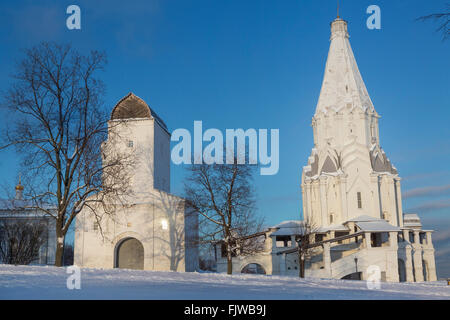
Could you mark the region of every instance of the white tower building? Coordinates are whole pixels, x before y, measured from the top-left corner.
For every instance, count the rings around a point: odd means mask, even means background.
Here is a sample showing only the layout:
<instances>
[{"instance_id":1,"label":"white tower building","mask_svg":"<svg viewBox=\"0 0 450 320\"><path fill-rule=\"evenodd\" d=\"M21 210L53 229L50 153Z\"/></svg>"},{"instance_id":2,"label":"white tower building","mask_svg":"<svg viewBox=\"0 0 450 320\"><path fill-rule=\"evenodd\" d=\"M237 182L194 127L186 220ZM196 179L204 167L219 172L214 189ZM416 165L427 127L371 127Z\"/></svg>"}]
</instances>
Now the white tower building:
<instances>
[{"instance_id":1,"label":"white tower building","mask_svg":"<svg viewBox=\"0 0 450 320\"><path fill-rule=\"evenodd\" d=\"M346 236L356 233L363 235L364 241L359 244L357 238L352 252L343 253L343 248L324 246L324 259L328 275L336 277L348 276L362 278L367 277L364 268L377 264L387 281L419 281L436 279L434 252L431 240L431 231L421 230L420 220L416 214L404 214L402 208L400 178L396 169L387 157L380 144L378 121L380 117L374 107L360 73L350 45L347 22L338 17L331 24L330 46L321 90L312 123L314 139L314 145L307 163L302 172L302 193L304 218L310 221L324 237L315 237L329 240L339 236ZM361 269L350 276L347 269L350 264L353 269L352 259L359 260ZM336 259L338 250L342 258Z\"/></svg>"},{"instance_id":2,"label":"white tower building","mask_svg":"<svg viewBox=\"0 0 450 320\"><path fill-rule=\"evenodd\" d=\"M134 154L136 162L131 170L132 188L133 193L137 195L147 193L154 189L170 192L170 134L165 123L143 100L132 93L129 93L116 104L111 113L111 119L109 123L109 138L105 143L114 144L114 149L119 149L131 152Z\"/></svg>"},{"instance_id":3,"label":"white tower building","mask_svg":"<svg viewBox=\"0 0 450 320\"><path fill-rule=\"evenodd\" d=\"M108 152L115 152L130 155L132 160L126 169L130 180L130 191L125 200L115 205L114 215L102 214L101 209L94 216L89 209L85 209L77 216L74 263L78 266L100 268L120 268L154 270L195 271L198 267L198 228L197 213L188 208L184 199L170 194L170 134L164 122L143 100L132 93L130 93L119 101L113 109L108 126L108 139L103 143L104 161L108 161Z\"/></svg>"},{"instance_id":4,"label":"white tower building","mask_svg":"<svg viewBox=\"0 0 450 320\"><path fill-rule=\"evenodd\" d=\"M314 221L316 225L325 226L343 222L364 214L372 217L385 219L394 226L403 226L400 181L397 171L386 156L380 145L378 123L379 116L372 103L360 73L349 42L349 35L347 29L347 22L341 19L337 19L331 23L331 42L320 95L312 122L314 137L314 147L302 174L303 212Z\"/></svg>"},{"instance_id":5,"label":"white tower building","mask_svg":"<svg viewBox=\"0 0 450 320\"><path fill-rule=\"evenodd\" d=\"M394 282L435 281L436 277L434 250L430 230L423 230L418 214L403 214L402 207L400 176L380 146L378 123L379 116L373 105L361 76L350 45L346 21L338 18L331 23L330 46L320 95L312 122L314 138L314 146L302 173L303 221L285 221L266 230L263 238L260 234L254 234L266 245L263 252L247 255L238 255L233 260L233 272L245 272L299 276L298 241L307 229L312 229L309 239L309 249L305 263L305 277L365 280L367 279ZM218 272L225 272L228 265L220 243L215 247ZM312 226L305 229L305 221Z\"/></svg>"}]
</instances>

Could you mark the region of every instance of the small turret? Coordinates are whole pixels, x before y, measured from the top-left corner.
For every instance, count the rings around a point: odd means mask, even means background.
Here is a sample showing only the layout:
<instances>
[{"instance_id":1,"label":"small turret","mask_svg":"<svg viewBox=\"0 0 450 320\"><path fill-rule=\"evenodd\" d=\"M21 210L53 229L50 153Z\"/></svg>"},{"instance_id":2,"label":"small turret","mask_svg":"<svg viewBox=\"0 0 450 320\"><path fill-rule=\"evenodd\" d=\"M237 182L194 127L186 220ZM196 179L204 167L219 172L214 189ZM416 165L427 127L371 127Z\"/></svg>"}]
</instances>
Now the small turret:
<instances>
[{"instance_id":1,"label":"small turret","mask_svg":"<svg viewBox=\"0 0 450 320\"><path fill-rule=\"evenodd\" d=\"M15 187L15 193L16 191L15 198L17 200L23 200L23 192L24 188L21 184L21 178L19 175L19 181L17 185Z\"/></svg>"}]
</instances>

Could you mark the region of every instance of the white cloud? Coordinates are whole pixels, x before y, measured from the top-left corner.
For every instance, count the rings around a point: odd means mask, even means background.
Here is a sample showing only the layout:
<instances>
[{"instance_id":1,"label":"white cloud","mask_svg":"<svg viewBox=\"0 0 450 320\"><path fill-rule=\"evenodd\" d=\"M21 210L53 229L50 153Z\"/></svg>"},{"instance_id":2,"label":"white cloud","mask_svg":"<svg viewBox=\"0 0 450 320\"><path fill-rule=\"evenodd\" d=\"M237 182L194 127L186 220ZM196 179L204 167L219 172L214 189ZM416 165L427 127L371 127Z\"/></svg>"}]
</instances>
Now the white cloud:
<instances>
[{"instance_id":1,"label":"white cloud","mask_svg":"<svg viewBox=\"0 0 450 320\"><path fill-rule=\"evenodd\" d=\"M417 212L419 213L448 208L450 208L450 199L445 199L443 200L426 202L417 206L416 206L403 211L405 212Z\"/></svg>"},{"instance_id":2,"label":"white cloud","mask_svg":"<svg viewBox=\"0 0 450 320\"><path fill-rule=\"evenodd\" d=\"M445 185L441 186L433 186L417 188L405 191L402 195L403 199L411 198L415 197L432 196L443 195L450 194L450 185Z\"/></svg>"}]
</instances>

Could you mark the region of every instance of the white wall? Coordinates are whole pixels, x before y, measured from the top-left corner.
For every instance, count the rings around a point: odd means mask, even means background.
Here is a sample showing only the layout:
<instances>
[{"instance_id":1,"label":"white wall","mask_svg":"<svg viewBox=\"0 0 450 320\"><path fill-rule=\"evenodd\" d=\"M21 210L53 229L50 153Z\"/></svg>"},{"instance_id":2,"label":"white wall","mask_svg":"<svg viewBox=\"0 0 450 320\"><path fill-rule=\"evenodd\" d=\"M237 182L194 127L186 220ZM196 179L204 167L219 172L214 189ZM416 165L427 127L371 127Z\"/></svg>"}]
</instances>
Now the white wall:
<instances>
[{"instance_id":1,"label":"white wall","mask_svg":"<svg viewBox=\"0 0 450 320\"><path fill-rule=\"evenodd\" d=\"M75 264L82 267L115 268L115 254L116 246L124 239L131 237L135 238L143 244L144 250L144 270L154 270L193 271L197 269L198 261L198 247L192 244L189 248L190 259L188 266L185 266L185 243L195 236L195 226L196 219L195 215L186 220L184 200L161 191L156 191L144 197L146 202L137 203L128 207L118 206L114 216L103 215L101 219L101 225L103 233L103 239L100 230L94 230L94 217L89 210L84 210L77 218L75 242ZM187 234L185 228L194 230ZM194 225L185 226L185 222ZM167 225L167 229L163 228Z\"/></svg>"}]
</instances>

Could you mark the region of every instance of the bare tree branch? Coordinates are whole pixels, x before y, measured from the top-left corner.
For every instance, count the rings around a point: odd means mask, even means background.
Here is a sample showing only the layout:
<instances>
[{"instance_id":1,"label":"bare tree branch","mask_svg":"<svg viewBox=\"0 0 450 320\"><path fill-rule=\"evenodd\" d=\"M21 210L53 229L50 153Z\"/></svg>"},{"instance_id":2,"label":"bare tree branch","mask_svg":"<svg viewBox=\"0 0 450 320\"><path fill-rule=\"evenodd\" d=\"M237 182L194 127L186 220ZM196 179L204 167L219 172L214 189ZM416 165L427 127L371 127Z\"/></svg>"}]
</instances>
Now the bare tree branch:
<instances>
[{"instance_id":1,"label":"bare tree branch","mask_svg":"<svg viewBox=\"0 0 450 320\"><path fill-rule=\"evenodd\" d=\"M432 20L438 23L439 25L437 29L436 28L436 32L442 33L442 37L443 41L447 40L450 36L450 3L447 3L446 6L445 10L446 12L431 14L423 16L420 17L415 20L418 21L425 21Z\"/></svg>"},{"instance_id":2,"label":"bare tree branch","mask_svg":"<svg viewBox=\"0 0 450 320\"><path fill-rule=\"evenodd\" d=\"M103 70L106 63L105 53L93 51L86 55L82 55L68 45L44 42L24 51L24 59L18 63L13 77L14 81L6 92L1 107L11 115L6 127L0 149L13 146L22 157L22 169L26 185L27 197L34 201L32 207L42 210L55 219L57 242L55 266L62 266L64 238L77 214L91 203L92 214L96 214L101 206L101 213L113 214L115 205L130 192L129 183L130 179L125 168L132 165L131 156L112 150L111 144L101 145L107 139L121 139L118 135L114 136L111 132L118 123L108 122L109 118L103 107L102 98L104 91L103 83L96 76L98 72Z\"/></svg>"},{"instance_id":3,"label":"bare tree branch","mask_svg":"<svg viewBox=\"0 0 450 320\"><path fill-rule=\"evenodd\" d=\"M257 249L262 250L261 242L254 238L246 238L246 236L259 232L262 227L262 220L255 215L255 208L254 191L252 185L252 177L256 166L247 164L238 164L236 156L233 164L194 164L189 168L190 174L185 183L185 194L190 206L200 214L199 228L200 232L200 243L207 244L222 242L226 247L228 267L228 274L232 274L232 257L238 254L247 254L254 253Z\"/></svg>"},{"instance_id":4,"label":"bare tree branch","mask_svg":"<svg viewBox=\"0 0 450 320\"><path fill-rule=\"evenodd\" d=\"M39 250L46 240L47 231L46 224L38 219L10 218L3 218L0 222L0 261L6 264L27 265L39 258Z\"/></svg>"}]
</instances>

